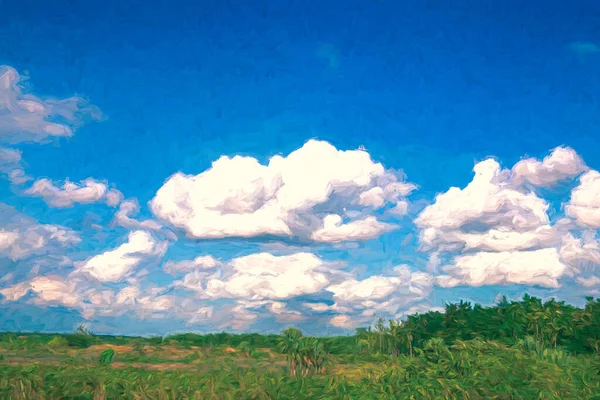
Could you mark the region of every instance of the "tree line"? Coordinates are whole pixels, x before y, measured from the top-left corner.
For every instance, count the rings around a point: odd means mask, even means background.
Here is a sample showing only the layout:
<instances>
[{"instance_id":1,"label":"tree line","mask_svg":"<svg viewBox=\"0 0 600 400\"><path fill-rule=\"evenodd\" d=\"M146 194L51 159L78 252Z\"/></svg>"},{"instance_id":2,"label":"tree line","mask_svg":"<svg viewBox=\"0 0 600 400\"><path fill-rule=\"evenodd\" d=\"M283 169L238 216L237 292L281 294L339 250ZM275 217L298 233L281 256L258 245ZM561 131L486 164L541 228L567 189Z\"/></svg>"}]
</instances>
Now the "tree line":
<instances>
[{"instance_id":1,"label":"tree line","mask_svg":"<svg viewBox=\"0 0 600 400\"><path fill-rule=\"evenodd\" d=\"M514 345L524 340L532 341L545 348L549 347L555 349L559 346L573 354L588 353L600 354L600 299L586 298L587 302L583 309L578 308L553 299L544 302L536 297L525 295L521 301L508 301L505 296L496 306L487 307L463 301L446 305L444 312L435 311L407 316L405 321L384 320L380 318L373 327L357 329L354 343L357 352L373 352L394 355L405 354L411 356L415 355L415 349L423 348L428 341L435 338L441 340L449 346L457 341L466 341L476 339L495 341L510 345Z\"/></svg>"}]
</instances>

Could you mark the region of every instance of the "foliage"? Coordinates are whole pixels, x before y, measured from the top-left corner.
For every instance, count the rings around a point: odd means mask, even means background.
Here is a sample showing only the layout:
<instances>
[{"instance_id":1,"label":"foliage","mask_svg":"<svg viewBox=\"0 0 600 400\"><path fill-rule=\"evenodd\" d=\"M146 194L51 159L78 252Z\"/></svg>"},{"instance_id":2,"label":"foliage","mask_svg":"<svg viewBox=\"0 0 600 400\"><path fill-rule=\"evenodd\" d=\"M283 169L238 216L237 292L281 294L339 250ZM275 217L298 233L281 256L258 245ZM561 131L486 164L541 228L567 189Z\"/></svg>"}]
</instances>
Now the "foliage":
<instances>
[{"instance_id":1,"label":"foliage","mask_svg":"<svg viewBox=\"0 0 600 400\"><path fill-rule=\"evenodd\" d=\"M110 365L114 357L115 353L116 352L112 349L108 349L104 351L103 351L100 356L98 361L98 365L102 366L106 366Z\"/></svg>"},{"instance_id":2,"label":"foliage","mask_svg":"<svg viewBox=\"0 0 600 400\"><path fill-rule=\"evenodd\" d=\"M318 338L307 336L295 328L288 328L279 335L242 334L178 335L162 338L137 338L102 336L81 332L66 335L7 333L0 335L0 399L101 399L112 398L197 399L341 399L600 399L600 301L589 298L583 310L552 300L545 302L526 295L521 302L502 300L494 307L484 307L463 302L447 305L444 311L414 315L401 322L378 320L374 327L360 328L354 336ZM114 363L115 349L119 352L119 363ZM98 349L104 350L97 360Z\"/></svg>"},{"instance_id":3,"label":"foliage","mask_svg":"<svg viewBox=\"0 0 600 400\"><path fill-rule=\"evenodd\" d=\"M370 328L357 330L355 345L357 352L383 353L395 356L402 354L414 355L414 348L422 348L430 339L437 338L447 344L476 338L496 341L510 345L516 345L524 340L537 343L540 347L550 347L555 349L560 346L569 351L577 354L586 353L600 354L600 299L587 298L587 304L583 310L552 299L544 303L540 299L525 295L522 301L508 302L505 297L494 307L473 306L467 302L447 305L444 313L438 312L411 315L404 321L390 321L387 326L380 318L373 332Z\"/></svg>"}]
</instances>

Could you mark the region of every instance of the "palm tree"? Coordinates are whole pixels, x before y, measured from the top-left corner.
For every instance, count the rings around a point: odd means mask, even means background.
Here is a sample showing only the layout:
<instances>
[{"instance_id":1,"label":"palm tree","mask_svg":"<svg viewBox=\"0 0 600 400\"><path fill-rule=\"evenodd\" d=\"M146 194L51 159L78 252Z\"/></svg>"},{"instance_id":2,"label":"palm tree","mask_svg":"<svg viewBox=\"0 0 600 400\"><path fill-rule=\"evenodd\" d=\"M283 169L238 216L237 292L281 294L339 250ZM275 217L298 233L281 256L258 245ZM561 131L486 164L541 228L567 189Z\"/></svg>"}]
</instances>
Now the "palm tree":
<instances>
[{"instance_id":1,"label":"palm tree","mask_svg":"<svg viewBox=\"0 0 600 400\"><path fill-rule=\"evenodd\" d=\"M242 341L238 346L238 348L247 356L245 357L249 357L252 349L251 348L250 343L247 341Z\"/></svg>"},{"instance_id":2,"label":"palm tree","mask_svg":"<svg viewBox=\"0 0 600 400\"><path fill-rule=\"evenodd\" d=\"M326 360L327 353L323 344L319 339L314 344L312 349L313 359L313 364L317 373L321 373Z\"/></svg>"},{"instance_id":3,"label":"palm tree","mask_svg":"<svg viewBox=\"0 0 600 400\"><path fill-rule=\"evenodd\" d=\"M536 340L539 340L540 336L540 320L542 319L543 311L543 306L541 300L537 298L531 296L526 293L523 298L523 302L525 303L526 317L528 324L527 328L530 333L534 333Z\"/></svg>"},{"instance_id":4,"label":"palm tree","mask_svg":"<svg viewBox=\"0 0 600 400\"><path fill-rule=\"evenodd\" d=\"M390 324L389 328L389 332L391 344L391 352L393 356L398 356L399 353L398 344L400 340L401 330L401 322L399 321L397 322L390 319L389 324Z\"/></svg>"},{"instance_id":5,"label":"palm tree","mask_svg":"<svg viewBox=\"0 0 600 400\"><path fill-rule=\"evenodd\" d=\"M402 326L402 338L404 342L407 346L409 350L409 356L413 358L413 344L415 329L415 324L413 318L408 318L406 322Z\"/></svg>"},{"instance_id":6,"label":"palm tree","mask_svg":"<svg viewBox=\"0 0 600 400\"><path fill-rule=\"evenodd\" d=\"M546 327L545 331L550 340L549 339L550 343L553 343L554 348L556 348L561 328L560 324L560 320L562 312L558 303L553 299L551 299L544 304L544 318L548 321Z\"/></svg>"},{"instance_id":7,"label":"palm tree","mask_svg":"<svg viewBox=\"0 0 600 400\"><path fill-rule=\"evenodd\" d=\"M282 352L286 353L287 358L290 363L290 376L296 376L296 370L299 359L299 354L301 339L303 336L301 331L296 328L291 327L284 330L281 337L279 342L279 346Z\"/></svg>"},{"instance_id":8,"label":"palm tree","mask_svg":"<svg viewBox=\"0 0 600 400\"><path fill-rule=\"evenodd\" d=\"M379 334L380 340L380 353L384 352L383 351L383 337L385 333L386 329L385 324L383 318L380 317L377 321L375 325L376 330Z\"/></svg>"},{"instance_id":9,"label":"palm tree","mask_svg":"<svg viewBox=\"0 0 600 400\"><path fill-rule=\"evenodd\" d=\"M522 333L524 327L526 322L526 315L524 310L521 304L517 302L513 302L508 306L506 308L507 326L511 329L513 338L514 338L515 342L518 338L517 332Z\"/></svg>"}]
</instances>

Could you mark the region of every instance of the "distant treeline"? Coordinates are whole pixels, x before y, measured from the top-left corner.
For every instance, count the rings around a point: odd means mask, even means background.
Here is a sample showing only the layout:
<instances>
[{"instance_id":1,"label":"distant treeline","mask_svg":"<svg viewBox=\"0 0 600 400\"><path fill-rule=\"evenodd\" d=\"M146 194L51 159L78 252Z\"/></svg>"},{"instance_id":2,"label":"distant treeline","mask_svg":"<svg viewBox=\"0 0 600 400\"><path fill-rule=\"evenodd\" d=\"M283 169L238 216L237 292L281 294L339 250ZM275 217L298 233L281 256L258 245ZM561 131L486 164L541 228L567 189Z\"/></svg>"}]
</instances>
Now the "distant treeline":
<instances>
[{"instance_id":1,"label":"distant treeline","mask_svg":"<svg viewBox=\"0 0 600 400\"><path fill-rule=\"evenodd\" d=\"M500 342L510 346L526 339L543 347L555 348L559 346L573 354L590 353L600 354L600 299L587 298L586 306L582 309L552 299L545 302L537 298L525 295L521 301L509 301L504 297L498 304L489 307L463 302L448 304L443 312L436 311L412 315L403 321L379 319L373 328L358 328L353 336L324 337L319 340L329 354L367 354L412 355L430 339L438 339L449 345L459 341L478 339ZM161 337L141 338L135 337L94 335L84 329L79 329L76 333L63 335L71 347L86 347L96 344L107 343L119 345L133 342L142 342L156 345L167 342L176 342L185 346L228 346L237 347L241 344L255 348L277 348L281 341L281 335L215 333L202 335L189 333ZM14 340L18 335L30 342L47 343L57 334L25 334L5 333L0 336L1 341Z\"/></svg>"}]
</instances>

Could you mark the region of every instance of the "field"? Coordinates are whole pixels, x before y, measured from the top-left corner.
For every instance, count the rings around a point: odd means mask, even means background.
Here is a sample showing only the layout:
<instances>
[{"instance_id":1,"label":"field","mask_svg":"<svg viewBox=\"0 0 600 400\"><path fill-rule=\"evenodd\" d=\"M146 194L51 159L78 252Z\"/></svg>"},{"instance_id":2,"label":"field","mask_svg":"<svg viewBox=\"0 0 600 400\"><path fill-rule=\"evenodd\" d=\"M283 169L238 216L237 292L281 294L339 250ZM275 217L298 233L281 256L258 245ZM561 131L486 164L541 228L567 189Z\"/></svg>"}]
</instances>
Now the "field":
<instances>
[{"instance_id":1,"label":"field","mask_svg":"<svg viewBox=\"0 0 600 400\"><path fill-rule=\"evenodd\" d=\"M0 399L320 399L600 399L600 359L597 348L599 302L590 300L584 311L556 302L543 303L529 297L521 302L506 303L490 308L472 307L468 304L448 305L445 313L430 313L411 317L402 323L380 321L374 329L358 330L355 336L316 338L306 337L292 327L278 335L245 334L179 335L155 338L142 338L94 335L82 328L72 334L38 334L8 333L0 334ZM528 307L541 306L539 318L527 321ZM487 330L479 330L472 324L487 323ZM546 310L556 310L556 321L544 317L553 315ZM524 323L508 317L522 314ZM560 320L568 323L569 329L560 328ZM489 321L483 321L484 315L493 316Z\"/></svg>"}]
</instances>

